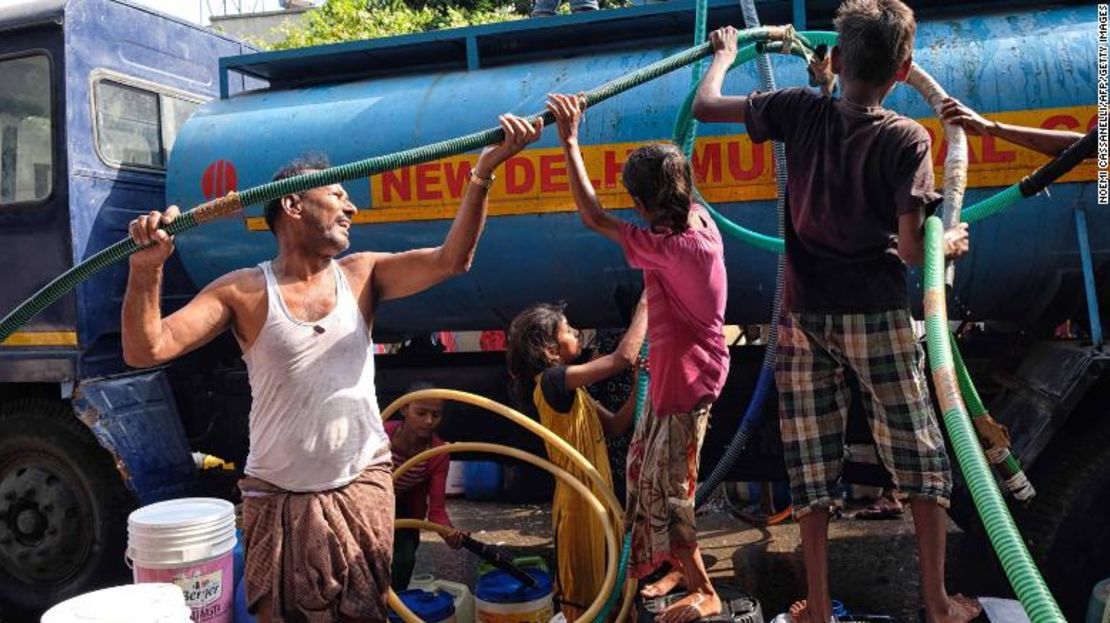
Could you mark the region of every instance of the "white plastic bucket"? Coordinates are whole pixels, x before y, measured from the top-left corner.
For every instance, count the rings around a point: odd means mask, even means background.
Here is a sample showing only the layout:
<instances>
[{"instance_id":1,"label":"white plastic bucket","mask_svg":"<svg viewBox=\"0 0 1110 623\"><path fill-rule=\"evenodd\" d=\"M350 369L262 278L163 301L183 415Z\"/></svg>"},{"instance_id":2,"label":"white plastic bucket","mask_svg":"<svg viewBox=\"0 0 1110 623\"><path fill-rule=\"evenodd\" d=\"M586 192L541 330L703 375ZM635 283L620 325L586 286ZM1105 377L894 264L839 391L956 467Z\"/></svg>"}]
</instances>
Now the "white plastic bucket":
<instances>
[{"instance_id":1,"label":"white plastic bucket","mask_svg":"<svg viewBox=\"0 0 1110 623\"><path fill-rule=\"evenodd\" d=\"M43 614L40 623L191 623L191 611L186 604L181 589L173 584L151 583L145 584L120 586L83 594L56 605Z\"/></svg>"},{"instance_id":2,"label":"white plastic bucket","mask_svg":"<svg viewBox=\"0 0 1110 623\"><path fill-rule=\"evenodd\" d=\"M128 519L128 541L127 556L133 565L135 583L172 583L180 589L196 623L233 623L234 580L233 551L236 544L235 507L227 501L211 498L185 498L148 505L133 512Z\"/></svg>"}]
</instances>

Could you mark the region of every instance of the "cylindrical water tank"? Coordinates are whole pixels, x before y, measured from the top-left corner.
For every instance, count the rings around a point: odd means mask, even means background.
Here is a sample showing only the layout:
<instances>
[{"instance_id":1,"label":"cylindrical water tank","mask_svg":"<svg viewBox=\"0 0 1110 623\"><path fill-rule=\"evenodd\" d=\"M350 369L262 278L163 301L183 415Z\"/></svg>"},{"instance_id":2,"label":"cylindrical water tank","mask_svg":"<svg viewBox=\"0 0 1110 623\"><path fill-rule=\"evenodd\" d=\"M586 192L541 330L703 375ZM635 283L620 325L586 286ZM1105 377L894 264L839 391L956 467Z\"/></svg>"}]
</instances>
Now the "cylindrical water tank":
<instances>
[{"instance_id":1,"label":"cylindrical water tank","mask_svg":"<svg viewBox=\"0 0 1110 623\"><path fill-rule=\"evenodd\" d=\"M342 163L442 140L493 125L502 111L524 114L541 110L547 93L585 90L685 48L689 39L641 39L628 27L624 37L566 54L509 61L470 71L398 70L389 76L252 92L208 103L183 126L174 148L167 179L168 202L190 207L227 188L245 188L268 181L279 167L311 150L326 154L332 163ZM566 300L571 320L581 326L621 326L623 305L634 303L641 277L625 263L617 246L581 226L568 191L565 165L552 130L537 144L501 168L490 203L490 219L471 272L415 297L382 305L375 322L378 333L501 328L524 306L539 301ZM915 59L952 94L984 113L1005 121L1085 131L1095 118L1095 6L958 17L919 24ZM955 316L1029 323L1039 319L1056 300L1080 296L1079 262L1072 211L1077 205L1094 206L1093 162L1074 171L1053 191L972 228L972 253L958 265ZM353 250L397 251L442 243L476 153L345 183L360 212L351 236ZM669 139L676 113L691 84L688 68L649 83L588 110L581 132L585 157L604 205L634 219L620 181L620 165L627 151L644 142ZM724 214L760 232L776 232L771 145L752 145L742 125L703 124L693 165L701 190ZM261 226L261 206L253 206L244 218L213 224L179 238L180 259L199 288L229 270L255 265L277 253L272 235ZM774 289L774 256L729 240L727 245L728 323L768 322ZM1020 178L1046 158L991 138L971 137L968 206ZM909 88L900 84L887 99L886 105L924 123L939 138L943 136L927 105ZM1087 213L1098 274L1105 274L1110 236L1110 212L1092 209ZM779 86L805 85L806 73L796 58L775 58ZM726 92L745 93L758 88L753 64L735 71L726 82ZM328 73L329 63L299 58L307 74ZM528 37L544 37L545 30L530 23Z\"/></svg>"}]
</instances>

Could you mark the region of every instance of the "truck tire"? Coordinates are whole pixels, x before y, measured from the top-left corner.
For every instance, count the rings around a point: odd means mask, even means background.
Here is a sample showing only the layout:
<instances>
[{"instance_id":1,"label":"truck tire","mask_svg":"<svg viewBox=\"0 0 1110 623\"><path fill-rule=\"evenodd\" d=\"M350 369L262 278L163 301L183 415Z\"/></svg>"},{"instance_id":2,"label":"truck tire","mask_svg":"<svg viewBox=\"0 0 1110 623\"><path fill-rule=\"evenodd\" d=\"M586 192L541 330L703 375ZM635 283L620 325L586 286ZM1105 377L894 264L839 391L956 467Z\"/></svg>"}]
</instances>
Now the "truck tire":
<instances>
[{"instance_id":1,"label":"truck tire","mask_svg":"<svg viewBox=\"0 0 1110 623\"><path fill-rule=\"evenodd\" d=\"M126 520L134 502L120 478L111 457L65 403L40 400L25 400L0 405L0 610L9 621L36 620L42 611L61 601L96 588L128 581L123 556L126 539Z\"/></svg>"},{"instance_id":2,"label":"truck tire","mask_svg":"<svg viewBox=\"0 0 1110 623\"><path fill-rule=\"evenodd\" d=\"M1110 576L1110 489L1110 415L1098 413L1082 421L1078 421L1053 442L1043 464L1039 462L1035 467L1034 481L1038 493L1028 508L1019 513L1018 520L1023 535L1046 580L1069 620L1082 620L1091 590L1096 582Z\"/></svg>"}]
</instances>

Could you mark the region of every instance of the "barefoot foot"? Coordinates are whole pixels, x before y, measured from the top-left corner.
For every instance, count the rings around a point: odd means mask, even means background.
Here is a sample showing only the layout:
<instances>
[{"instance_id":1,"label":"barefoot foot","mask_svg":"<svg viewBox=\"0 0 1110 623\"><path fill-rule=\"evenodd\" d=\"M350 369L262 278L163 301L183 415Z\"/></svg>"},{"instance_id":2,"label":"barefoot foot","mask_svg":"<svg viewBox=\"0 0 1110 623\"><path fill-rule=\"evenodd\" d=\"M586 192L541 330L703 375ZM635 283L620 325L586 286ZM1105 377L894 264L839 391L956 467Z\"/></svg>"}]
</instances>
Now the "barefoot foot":
<instances>
[{"instance_id":1,"label":"barefoot foot","mask_svg":"<svg viewBox=\"0 0 1110 623\"><path fill-rule=\"evenodd\" d=\"M659 623L689 623L707 617L722 613L722 605L718 595L711 588L709 592L693 592L672 604L654 619Z\"/></svg>"},{"instance_id":2,"label":"barefoot foot","mask_svg":"<svg viewBox=\"0 0 1110 623\"><path fill-rule=\"evenodd\" d=\"M666 595L676 588L686 588L685 576L681 569L673 569L657 581L643 587L640 592L641 597L648 599L659 597Z\"/></svg>"},{"instance_id":3,"label":"barefoot foot","mask_svg":"<svg viewBox=\"0 0 1110 623\"><path fill-rule=\"evenodd\" d=\"M788 610L788 614L794 623L827 623L827 621L821 621L819 615L809 609L807 600L799 600L792 603Z\"/></svg>"},{"instance_id":4,"label":"barefoot foot","mask_svg":"<svg viewBox=\"0 0 1110 623\"><path fill-rule=\"evenodd\" d=\"M960 594L956 594L948 597L947 603L935 609L927 608L929 623L968 623L982 614L982 608L977 600Z\"/></svg>"}]
</instances>

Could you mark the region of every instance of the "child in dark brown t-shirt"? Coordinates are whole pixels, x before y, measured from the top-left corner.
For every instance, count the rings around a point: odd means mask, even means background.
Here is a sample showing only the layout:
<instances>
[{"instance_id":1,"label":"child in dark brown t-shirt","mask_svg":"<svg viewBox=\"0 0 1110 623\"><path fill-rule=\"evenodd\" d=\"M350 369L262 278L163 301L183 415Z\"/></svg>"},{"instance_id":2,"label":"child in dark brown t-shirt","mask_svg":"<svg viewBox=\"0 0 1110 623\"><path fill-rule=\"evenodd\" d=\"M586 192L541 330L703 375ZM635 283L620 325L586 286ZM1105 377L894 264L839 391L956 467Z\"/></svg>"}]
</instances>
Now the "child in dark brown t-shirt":
<instances>
[{"instance_id":1,"label":"child in dark brown t-shirt","mask_svg":"<svg viewBox=\"0 0 1110 623\"><path fill-rule=\"evenodd\" d=\"M752 141L778 140L786 146L788 175L785 226L786 268L776 367L781 427L796 516L801 524L808 597L790 609L794 620L825 623L831 616L827 563L827 530L830 507L837 505L849 395L846 377L858 377L863 403L880 457L903 495L910 497L917 532L926 611L929 621L969 621L979 614L979 604L959 596L949 597L944 586L945 513L951 489L950 469L943 438L930 403L921 354L912 328L906 285L906 263L920 264L923 254L923 226L926 213L941 200L935 191L928 134L920 125L881 106L895 82L904 80L911 70L915 24L912 11L898 0L846 0L837 13L838 46L832 50L832 69L840 78L841 96L833 98L803 88L728 97L720 95L724 75L736 55L736 30L727 27L712 34L715 57L699 88L693 112L701 121L744 122ZM967 251L966 225L946 233L946 252L953 258Z\"/></svg>"}]
</instances>

